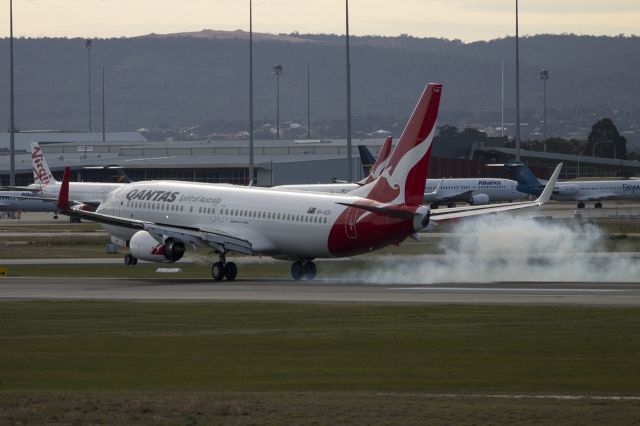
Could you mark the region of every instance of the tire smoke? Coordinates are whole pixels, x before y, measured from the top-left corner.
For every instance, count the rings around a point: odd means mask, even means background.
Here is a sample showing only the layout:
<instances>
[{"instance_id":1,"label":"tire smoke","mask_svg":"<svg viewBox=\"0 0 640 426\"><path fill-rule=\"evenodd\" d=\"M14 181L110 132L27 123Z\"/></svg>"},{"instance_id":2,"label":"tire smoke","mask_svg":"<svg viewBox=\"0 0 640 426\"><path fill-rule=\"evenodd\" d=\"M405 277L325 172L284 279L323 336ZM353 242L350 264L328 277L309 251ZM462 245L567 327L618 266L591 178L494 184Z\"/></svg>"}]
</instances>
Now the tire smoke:
<instances>
[{"instance_id":1,"label":"tire smoke","mask_svg":"<svg viewBox=\"0 0 640 426\"><path fill-rule=\"evenodd\" d=\"M607 238L597 226L586 224L569 225L532 219L492 216L462 222L456 225L455 232L439 244L444 255L388 256L377 258L377 266L367 272L366 277L358 277L365 281L383 284L479 283L500 282L636 282L640 277L640 259L632 253L606 252Z\"/></svg>"}]
</instances>

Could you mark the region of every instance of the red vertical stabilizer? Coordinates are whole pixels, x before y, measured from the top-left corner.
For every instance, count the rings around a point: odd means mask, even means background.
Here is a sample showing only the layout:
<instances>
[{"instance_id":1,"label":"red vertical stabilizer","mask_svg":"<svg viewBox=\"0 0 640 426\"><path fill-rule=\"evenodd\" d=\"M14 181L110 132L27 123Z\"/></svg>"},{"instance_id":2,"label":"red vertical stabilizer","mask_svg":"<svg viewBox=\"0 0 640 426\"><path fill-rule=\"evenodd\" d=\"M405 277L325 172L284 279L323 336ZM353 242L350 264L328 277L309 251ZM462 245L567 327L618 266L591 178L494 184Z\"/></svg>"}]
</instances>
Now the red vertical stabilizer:
<instances>
[{"instance_id":1,"label":"red vertical stabilizer","mask_svg":"<svg viewBox=\"0 0 640 426\"><path fill-rule=\"evenodd\" d=\"M441 84L429 83L423 92L399 140L398 144L392 153L386 168L378 179L353 193L382 203L417 206L422 204L431 153L431 146L436 127L436 123L439 107L442 88Z\"/></svg>"},{"instance_id":2,"label":"red vertical stabilizer","mask_svg":"<svg viewBox=\"0 0 640 426\"><path fill-rule=\"evenodd\" d=\"M70 168L65 166L63 178L58 196L58 208L63 211L69 211L69 190Z\"/></svg>"}]
</instances>

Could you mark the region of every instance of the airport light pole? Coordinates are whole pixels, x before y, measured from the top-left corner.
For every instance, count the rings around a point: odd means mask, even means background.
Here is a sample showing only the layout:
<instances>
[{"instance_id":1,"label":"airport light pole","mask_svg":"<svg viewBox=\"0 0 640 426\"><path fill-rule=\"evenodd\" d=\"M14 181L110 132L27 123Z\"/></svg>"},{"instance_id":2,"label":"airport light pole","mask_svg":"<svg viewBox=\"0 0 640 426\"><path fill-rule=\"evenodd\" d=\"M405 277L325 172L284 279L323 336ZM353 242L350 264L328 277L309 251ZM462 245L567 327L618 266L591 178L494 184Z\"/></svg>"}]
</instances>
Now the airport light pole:
<instances>
[{"instance_id":1,"label":"airport light pole","mask_svg":"<svg viewBox=\"0 0 640 426\"><path fill-rule=\"evenodd\" d=\"M88 53L88 114L89 132L92 133L92 110L91 87L91 54L92 40L90 39L86 39L84 47Z\"/></svg>"},{"instance_id":2,"label":"airport light pole","mask_svg":"<svg viewBox=\"0 0 640 426\"><path fill-rule=\"evenodd\" d=\"M348 182L353 182L352 145L351 115L351 91L350 58L349 13L349 4L348 0L346 0L346 71L347 103L347 157L348 169L347 167Z\"/></svg>"},{"instance_id":3,"label":"airport light pole","mask_svg":"<svg viewBox=\"0 0 640 426\"><path fill-rule=\"evenodd\" d=\"M546 146L547 136L547 107L546 96L547 80L550 78L548 69L543 68L540 72L539 77L543 82L543 110L544 130L543 149L545 153L547 150Z\"/></svg>"},{"instance_id":4,"label":"airport light pole","mask_svg":"<svg viewBox=\"0 0 640 426\"><path fill-rule=\"evenodd\" d=\"M249 175L250 183L252 183L254 176L254 129L253 106L253 46L252 23L252 0L249 0L249 49L249 122Z\"/></svg>"},{"instance_id":5,"label":"airport light pole","mask_svg":"<svg viewBox=\"0 0 640 426\"><path fill-rule=\"evenodd\" d=\"M106 136L105 117L106 113L105 112L105 71L103 66L102 71L102 142L106 142Z\"/></svg>"},{"instance_id":6,"label":"airport light pole","mask_svg":"<svg viewBox=\"0 0 640 426\"><path fill-rule=\"evenodd\" d=\"M13 57L14 59L13 50L13 15L12 0L10 0L10 177L9 186L15 186L15 126L14 103L14 64Z\"/></svg>"},{"instance_id":7,"label":"airport light pole","mask_svg":"<svg viewBox=\"0 0 640 426\"><path fill-rule=\"evenodd\" d=\"M307 139L311 139L310 124L310 71L310 67L311 66L307 65Z\"/></svg>"},{"instance_id":8,"label":"airport light pole","mask_svg":"<svg viewBox=\"0 0 640 426\"><path fill-rule=\"evenodd\" d=\"M504 113L504 57L502 57L501 62L501 136L504 137L505 126Z\"/></svg>"},{"instance_id":9,"label":"airport light pole","mask_svg":"<svg viewBox=\"0 0 640 426\"><path fill-rule=\"evenodd\" d=\"M520 161L520 147L521 143L520 130L520 102L519 91L520 87L519 82L519 30L518 7L518 0L516 0L516 34L515 38L516 44L516 161Z\"/></svg>"},{"instance_id":10,"label":"airport light pole","mask_svg":"<svg viewBox=\"0 0 640 426\"><path fill-rule=\"evenodd\" d=\"M277 91L276 107L277 105L276 112L276 125L277 129L276 138L278 141L280 138L280 110L279 101L280 97L279 92L280 83L279 85L280 76L283 72L283 67L279 63L273 67L272 72L276 77L277 83L277 88L276 93Z\"/></svg>"}]
</instances>

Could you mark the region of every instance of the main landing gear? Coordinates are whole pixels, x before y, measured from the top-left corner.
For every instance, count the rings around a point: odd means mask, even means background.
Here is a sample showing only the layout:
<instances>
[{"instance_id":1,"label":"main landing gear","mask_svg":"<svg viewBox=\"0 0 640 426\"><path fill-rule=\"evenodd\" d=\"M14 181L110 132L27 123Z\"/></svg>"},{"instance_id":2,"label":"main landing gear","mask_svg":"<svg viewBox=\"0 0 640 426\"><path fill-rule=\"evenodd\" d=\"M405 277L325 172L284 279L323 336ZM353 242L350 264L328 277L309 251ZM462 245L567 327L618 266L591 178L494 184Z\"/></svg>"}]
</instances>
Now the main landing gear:
<instances>
[{"instance_id":1,"label":"main landing gear","mask_svg":"<svg viewBox=\"0 0 640 426\"><path fill-rule=\"evenodd\" d=\"M456 207L456 203L452 202L449 202L447 205L448 208L454 208Z\"/></svg>"},{"instance_id":2,"label":"main landing gear","mask_svg":"<svg viewBox=\"0 0 640 426\"><path fill-rule=\"evenodd\" d=\"M314 262L310 260L305 260L303 261L296 261L292 263L291 270L291 274L295 281L304 279L307 280L311 280L315 278L317 270Z\"/></svg>"},{"instance_id":3,"label":"main landing gear","mask_svg":"<svg viewBox=\"0 0 640 426\"><path fill-rule=\"evenodd\" d=\"M130 254L126 254L124 258L124 264L128 266L133 266L137 264L138 263L138 259Z\"/></svg>"},{"instance_id":4,"label":"main landing gear","mask_svg":"<svg viewBox=\"0 0 640 426\"><path fill-rule=\"evenodd\" d=\"M235 280L238 272L238 268L234 262L226 262L226 257L225 253L219 253L219 261L214 263L212 267L212 276L215 281L220 281L225 278L230 281Z\"/></svg>"},{"instance_id":5,"label":"main landing gear","mask_svg":"<svg viewBox=\"0 0 640 426\"><path fill-rule=\"evenodd\" d=\"M603 206L601 201L597 201L594 205L594 208L601 209ZM583 202L579 202L577 205L577 208L580 209L584 209L586 206L587 205Z\"/></svg>"}]
</instances>

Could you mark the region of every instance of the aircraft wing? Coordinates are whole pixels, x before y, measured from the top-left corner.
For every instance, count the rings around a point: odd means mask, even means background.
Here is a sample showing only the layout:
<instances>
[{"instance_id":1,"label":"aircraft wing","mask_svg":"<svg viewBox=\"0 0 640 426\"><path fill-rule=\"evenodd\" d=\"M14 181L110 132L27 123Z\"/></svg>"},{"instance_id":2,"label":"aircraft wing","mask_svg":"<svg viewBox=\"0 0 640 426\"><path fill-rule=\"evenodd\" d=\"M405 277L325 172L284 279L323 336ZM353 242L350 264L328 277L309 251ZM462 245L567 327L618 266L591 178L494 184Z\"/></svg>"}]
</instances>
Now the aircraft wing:
<instances>
[{"instance_id":1,"label":"aircraft wing","mask_svg":"<svg viewBox=\"0 0 640 426\"><path fill-rule=\"evenodd\" d=\"M519 209L531 207L540 206L545 203L550 199L555 186L563 164L561 162L556 168L551 178L547 183L542 193L538 199L531 201L511 203L506 203L487 205L471 206L431 210L430 214L433 221L447 220L473 216L478 215Z\"/></svg>"},{"instance_id":2,"label":"aircraft wing","mask_svg":"<svg viewBox=\"0 0 640 426\"><path fill-rule=\"evenodd\" d=\"M445 179L446 178L442 178L438 184L434 191L426 194L424 195L434 195L434 196L438 194L443 183L444 183Z\"/></svg>"}]
</instances>

